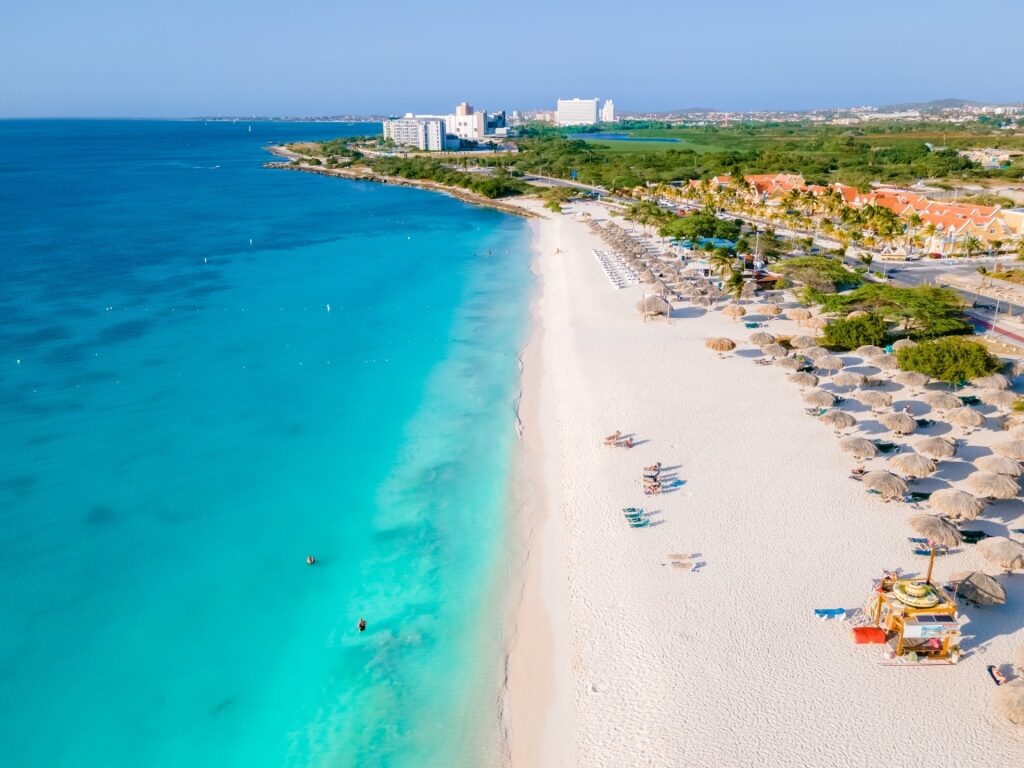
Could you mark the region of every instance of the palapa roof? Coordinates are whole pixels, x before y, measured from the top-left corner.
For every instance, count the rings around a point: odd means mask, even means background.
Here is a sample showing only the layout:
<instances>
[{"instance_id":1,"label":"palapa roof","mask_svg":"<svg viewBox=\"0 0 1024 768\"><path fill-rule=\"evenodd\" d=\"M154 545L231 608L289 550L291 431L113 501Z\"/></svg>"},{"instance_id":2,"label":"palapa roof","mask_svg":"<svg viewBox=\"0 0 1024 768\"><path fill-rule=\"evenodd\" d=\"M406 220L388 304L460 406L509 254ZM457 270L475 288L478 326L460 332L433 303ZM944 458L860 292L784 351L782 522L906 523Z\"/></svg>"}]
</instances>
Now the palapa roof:
<instances>
[{"instance_id":1,"label":"palapa roof","mask_svg":"<svg viewBox=\"0 0 1024 768\"><path fill-rule=\"evenodd\" d=\"M836 398L832 393L819 389L815 389L804 396L804 401L813 406L826 407L834 405Z\"/></svg>"},{"instance_id":2,"label":"palapa roof","mask_svg":"<svg viewBox=\"0 0 1024 768\"><path fill-rule=\"evenodd\" d=\"M750 343L760 347L775 343L775 336L766 332L754 332L749 338Z\"/></svg>"},{"instance_id":3,"label":"palapa roof","mask_svg":"<svg viewBox=\"0 0 1024 768\"><path fill-rule=\"evenodd\" d=\"M777 358L785 357L789 354L786 348L779 344L776 343L772 344L768 344L762 347L761 351L764 355Z\"/></svg>"},{"instance_id":4,"label":"palapa roof","mask_svg":"<svg viewBox=\"0 0 1024 768\"><path fill-rule=\"evenodd\" d=\"M880 356L885 354L883 349L874 345L862 345L855 350L855 354L863 358L871 358Z\"/></svg>"},{"instance_id":5,"label":"palapa roof","mask_svg":"<svg viewBox=\"0 0 1024 768\"><path fill-rule=\"evenodd\" d=\"M1024 459L1024 441L1016 439L1002 441L995 444L992 447L993 452L998 455L1007 457L1018 460Z\"/></svg>"},{"instance_id":6,"label":"palapa roof","mask_svg":"<svg viewBox=\"0 0 1024 768\"><path fill-rule=\"evenodd\" d=\"M797 372L787 377L788 381L802 387L814 387L819 383L819 379L816 375L806 372Z\"/></svg>"},{"instance_id":7,"label":"palapa roof","mask_svg":"<svg viewBox=\"0 0 1024 768\"><path fill-rule=\"evenodd\" d=\"M924 395L922 399L933 408L937 410L950 410L963 407L963 403L958 396L943 392L931 392Z\"/></svg>"},{"instance_id":8,"label":"palapa roof","mask_svg":"<svg viewBox=\"0 0 1024 768\"><path fill-rule=\"evenodd\" d=\"M917 343L912 340L904 338L896 341L891 345L894 350L901 350L899 349L909 348L917 346Z\"/></svg>"},{"instance_id":9,"label":"palapa roof","mask_svg":"<svg viewBox=\"0 0 1024 768\"><path fill-rule=\"evenodd\" d=\"M840 370L845 366L841 358L835 355L826 354L814 358L814 363L817 368L830 371L836 371Z\"/></svg>"},{"instance_id":10,"label":"palapa roof","mask_svg":"<svg viewBox=\"0 0 1024 768\"><path fill-rule=\"evenodd\" d=\"M975 547L977 552L988 561L1008 571L1024 568L1024 544L1001 536L993 536L981 540Z\"/></svg>"},{"instance_id":11,"label":"palapa roof","mask_svg":"<svg viewBox=\"0 0 1024 768\"><path fill-rule=\"evenodd\" d=\"M1005 456L992 455L978 458L974 463L979 470L990 473L1006 475L1012 477L1019 477L1022 473L1021 465L1015 459Z\"/></svg>"},{"instance_id":12,"label":"palapa roof","mask_svg":"<svg viewBox=\"0 0 1024 768\"><path fill-rule=\"evenodd\" d=\"M954 519L963 520L975 520L983 510L983 503L974 496L962 490L950 488L934 491L928 500L930 508L934 509Z\"/></svg>"},{"instance_id":13,"label":"palapa roof","mask_svg":"<svg viewBox=\"0 0 1024 768\"><path fill-rule=\"evenodd\" d=\"M874 458L878 453L878 447L871 441L862 437L847 437L840 441L840 449L845 453L851 454L858 458Z\"/></svg>"},{"instance_id":14,"label":"palapa roof","mask_svg":"<svg viewBox=\"0 0 1024 768\"><path fill-rule=\"evenodd\" d=\"M919 478L932 474L936 468L934 461L916 453L908 453L897 454L889 460L889 466L902 475Z\"/></svg>"},{"instance_id":15,"label":"palapa roof","mask_svg":"<svg viewBox=\"0 0 1024 768\"><path fill-rule=\"evenodd\" d=\"M887 413L880 416L879 420L888 430L898 434L911 434L915 431L917 426L916 421L913 417L905 413Z\"/></svg>"},{"instance_id":16,"label":"palapa roof","mask_svg":"<svg viewBox=\"0 0 1024 768\"><path fill-rule=\"evenodd\" d=\"M722 352L726 352L735 349L736 345L732 340L724 337L714 337L706 339L705 343L706 347L715 351Z\"/></svg>"},{"instance_id":17,"label":"palapa roof","mask_svg":"<svg viewBox=\"0 0 1024 768\"><path fill-rule=\"evenodd\" d=\"M942 437L926 437L917 441L914 446L916 452L922 455L933 460L940 460L952 458L956 452L956 448L954 443Z\"/></svg>"},{"instance_id":18,"label":"palapa roof","mask_svg":"<svg viewBox=\"0 0 1024 768\"><path fill-rule=\"evenodd\" d=\"M925 386L930 381L930 377L922 373L914 371L902 371L893 377L895 381L906 386L917 388Z\"/></svg>"},{"instance_id":19,"label":"palapa roof","mask_svg":"<svg viewBox=\"0 0 1024 768\"><path fill-rule=\"evenodd\" d=\"M985 416L968 406L962 406L957 408L949 410L945 417L951 422L960 426L971 427L976 427L984 425L985 421Z\"/></svg>"},{"instance_id":20,"label":"palapa roof","mask_svg":"<svg viewBox=\"0 0 1024 768\"><path fill-rule=\"evenodd\" d=\"M873 409L891 406L892 401L892 397L890 393L874 390L860 391L856 395L857 399L863 404L868 406Z\"/></svg>"},{"instance_id":21,"label":"palapa roof","mask_svg":"<svg viewBox=\"0 0 1024 768\"><path fill-rule=\"evenodd\" d=\"M836 410L831 410L820 417L820 421L836 429L846 429L854 426L857 422L855 417L851 414L844 411Z\"/></svg>"},{"instance_id":22,"label":"palapa roof","mask_svg":"<svg viewBox=\"0 0 1024 768\"><path fill-rule=\"evenodd\" d=\"M960 530L952 523L940 516L924 513L918 513L907 516L907 522L918 535L926 538L935 545L950 548L962 543L963 539Z\"/></svg>"},{"instance_id":23,"label":"palapa roof","mask_svg":"<svg viewBox=\"0 0 1024 768\"><path fill-rule=\"evenodd\" d=\"M908 485L903 479L887 471L874 471L866 473L863 477L862 480L867 489L877 491L884 497L889 498L902 497L906 495L908 491Z\"/></svg>"},{"instance_id":24,"label":"palapa roof","mask_svg":"<svg viewBox=\"0 0 1024 768\"><path fill-rule=\"evenodd\" d=\"M1014 478L1004 475L981 471L977 471L970 474L965 480L966 488L980 498L993 499L1012 499L1016 497L1020 490L1019 484Z\"/></svg>"},{"instance_id":25,"label":"palapa roof","mask_svg":"<svg viewBox=\"0 0 1024 768\"><path fill-rule=\"evenodd\" d=\"M972 386L984 389L990 389L1005 390L1010 388L1010 383L1006 376L996 373L990 375L970 380Z\"/></svg>"},{"instance_id":26,"label":"palapa roof","mask_svg":"<svg viewBox=\"0 0 1024 768\"><path fill-rule=\"evenodd\" d=\"M997 713L1012 723L1019 726L1024 725L1024 679L1016 679L999 687L995 694L994 705Z\"/></svg>"},{"instance_id":27,"label":"palapa roof","mask_svg":"<svg viewBox=\"0 0 1024 768\"><path fill-rule=\"evenodd\" d=\"M865 383L866 378L863 374L852 372L844 372L835 375L832 379L833 383L839 387L852 387L859 386Z\"/></svg>"},{"instance_id":28,"label":"palapa roof","mask_svg":"<svg viewBox=\"0 0 1024 768\"><path fill-rule=\"evenodd\" d=\"M950 578L950 582L955 586L957 594L978 605L989 606L1006 604L1006 592L1004 588L996 579L989 575L978 571L956 573Z\"/></svg>"}]
</instances>

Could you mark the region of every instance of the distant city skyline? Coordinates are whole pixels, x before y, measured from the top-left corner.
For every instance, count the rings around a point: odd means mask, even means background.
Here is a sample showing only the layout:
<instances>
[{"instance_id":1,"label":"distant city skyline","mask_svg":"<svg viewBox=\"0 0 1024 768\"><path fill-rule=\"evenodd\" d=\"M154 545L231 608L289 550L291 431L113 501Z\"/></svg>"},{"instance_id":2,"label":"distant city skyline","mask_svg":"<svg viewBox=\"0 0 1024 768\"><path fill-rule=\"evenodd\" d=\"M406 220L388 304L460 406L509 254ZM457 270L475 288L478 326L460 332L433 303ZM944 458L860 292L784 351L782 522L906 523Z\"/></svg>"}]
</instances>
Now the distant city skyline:
<instances>
[{"instance_id":1,"label":"distant city skyline","mask_svg":"<svg viewBox=\"0 0 1024 768\"><path fill-rule=\"evenodd\" d=\"M618 113L704 107L731 111L796 110L894 104L955 97L987 103L1019 103L1024 97L1014 43L994 41L979 60L972 34L983 35L981 21L1009 32L1024 23L1024 5L1013 0L979 0L967 7L953 0L936 0L928 5L871 0L840 7L802 0L780 4L735 0L728 6L649 0L627 6L603 0L562 7L536 0L522 0L514 12L483 6L473 14L433 20L423 15L422 6L396 0L385 15L373 7L312 0L286 12L265 0L211 4L194 0L138 0L129 13L112 0L82 4L66 0L44 0L7 9L0 47L0 117L177 117L227 115L310 115L427 113L466 100L485 109L552 109L558 98L613 98ZM980 22L951 27L950 20L967 14ZM586 53L579 45L593 40Z\"/></svg>"}]
</instances>

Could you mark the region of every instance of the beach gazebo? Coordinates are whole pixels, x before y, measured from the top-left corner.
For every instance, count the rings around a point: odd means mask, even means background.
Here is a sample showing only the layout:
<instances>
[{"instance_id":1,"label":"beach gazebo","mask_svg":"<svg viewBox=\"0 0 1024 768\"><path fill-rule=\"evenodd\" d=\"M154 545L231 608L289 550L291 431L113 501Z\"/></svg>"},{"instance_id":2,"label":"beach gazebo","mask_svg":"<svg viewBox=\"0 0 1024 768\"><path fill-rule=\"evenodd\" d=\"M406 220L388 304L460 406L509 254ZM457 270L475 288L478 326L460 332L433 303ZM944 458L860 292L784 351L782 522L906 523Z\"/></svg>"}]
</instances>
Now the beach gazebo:
<instances>
[{"instance_id":1,"label":"beach gazebo","mask_svg":"<svg viewBox=\"0 0 1024 768\"><path fill-rule=\"evenodd\" d=\"M955 599L939 585L917 578L899 578L894 572L875 582L873 594L867 610L877 633L878 629L898 658L907 663L955 663L960 657L960 633Z\"/></svg>"}]
</instances>

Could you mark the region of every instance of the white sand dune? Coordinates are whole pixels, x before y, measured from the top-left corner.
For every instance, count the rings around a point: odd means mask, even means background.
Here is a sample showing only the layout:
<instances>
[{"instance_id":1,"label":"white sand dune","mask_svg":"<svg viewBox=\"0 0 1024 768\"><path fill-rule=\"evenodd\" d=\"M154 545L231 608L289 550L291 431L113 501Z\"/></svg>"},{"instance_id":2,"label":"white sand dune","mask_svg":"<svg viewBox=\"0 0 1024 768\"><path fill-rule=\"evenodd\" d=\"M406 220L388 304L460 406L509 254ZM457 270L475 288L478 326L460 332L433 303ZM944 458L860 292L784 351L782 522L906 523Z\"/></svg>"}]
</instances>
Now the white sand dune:
<instances>
[{"instance_id":1,"label":"white sand dune","mask_svg":"<svg viewBox=\"0 0 1024 768\"><path fill-rule=\"evenodd\" d=\"M920 571L927 561L910 553L905 505L881 503L847 478L852 462L840 453L832 431L806 415L798 392L781 369L754 365L751 357L713 354L702 345L713 334L745 341L750 331L718 314L683 308L673 320L642 323L635 308L641 288L613 289L590 251L601 244L583 223L565 214L534 223L541 281L539 366L527 366L526 387L540 397L539 418L525 419L545 461L550 509L537 518L531 576L517 646L533 650L511 654L512 763L525 766L866 766L1024 766L1024 732L995 716L987 664L1009 662L1024 639L1024 577L1004 578L1010 598L1006 607L971 611L964 648L973 651L956 666L921 669L885 666L881 648L853 645L847 623L814 619L813 607L860 608L883 567ZM659 498L643 496L638 470L661 460L684 484ZM936 576L984 565L969 547L938 562ZM630 530L619 511L625 506L645 506L654 521L648 529ZM601 437L618 429L635 434L639 444L631 450L603 447ZM670 565L669 554L686 555L699 566L695 572ZM1010 516L1020 515L1019 502L1005 507Z\"/></svg>"}]
</instances>

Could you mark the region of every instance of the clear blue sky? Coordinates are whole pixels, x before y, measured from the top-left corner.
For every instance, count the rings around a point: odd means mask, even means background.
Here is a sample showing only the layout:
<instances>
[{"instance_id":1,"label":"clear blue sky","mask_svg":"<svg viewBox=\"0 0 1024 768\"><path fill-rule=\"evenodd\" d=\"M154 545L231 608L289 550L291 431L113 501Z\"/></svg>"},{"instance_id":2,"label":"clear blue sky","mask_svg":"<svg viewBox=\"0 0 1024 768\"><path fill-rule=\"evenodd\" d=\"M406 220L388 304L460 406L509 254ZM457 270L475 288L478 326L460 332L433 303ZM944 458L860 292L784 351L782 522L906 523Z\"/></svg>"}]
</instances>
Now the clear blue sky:
<instances>
[{"instance_id":1,"label":"clear blue sky","mask_svg":"<svg viewBox=\"0 0 1024 768\"><path fill-rule=\"evenodd\" d=\"M877 104L951 97L1004 102L1024 100L1021 38L1024 16L1023 0L758 0L706 1L680 0L524 0L508 5L414 2L179 0L15 0L4 5L0 26L0 116L86 116L303 115L445 111L463 98L486 109L549 107L558 96L613 97L619 109L665 109L700 106L742 109Z\"/></svg>"}]
</instances>

